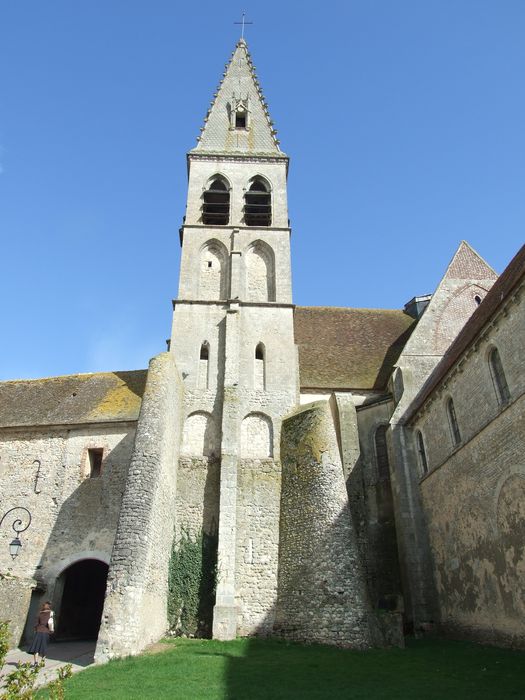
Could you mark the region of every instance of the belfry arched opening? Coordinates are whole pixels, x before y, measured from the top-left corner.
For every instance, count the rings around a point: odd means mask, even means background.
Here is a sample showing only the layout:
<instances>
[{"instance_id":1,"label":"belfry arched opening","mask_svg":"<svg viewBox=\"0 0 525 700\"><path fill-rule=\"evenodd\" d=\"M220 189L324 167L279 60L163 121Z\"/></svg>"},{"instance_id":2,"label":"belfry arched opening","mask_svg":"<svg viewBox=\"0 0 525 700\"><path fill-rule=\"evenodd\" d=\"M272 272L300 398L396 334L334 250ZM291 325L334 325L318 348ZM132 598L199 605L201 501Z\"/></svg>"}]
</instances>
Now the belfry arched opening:
<instances>
[{"instance_id":1,"label":"belfry arched opening","mask_svg":"<svg viewBox=\"0 0 525 700\"><path fill-rule=\"evenodd\" d=\"M101 622L108 571L108 565L104 562L94 559L84 559L73 564L63 571L58 580L58 590L62 589L61 597L57 602L58 612L57 639L66 639L89 640L97 638Z\"/></svg>"}]
</instances>

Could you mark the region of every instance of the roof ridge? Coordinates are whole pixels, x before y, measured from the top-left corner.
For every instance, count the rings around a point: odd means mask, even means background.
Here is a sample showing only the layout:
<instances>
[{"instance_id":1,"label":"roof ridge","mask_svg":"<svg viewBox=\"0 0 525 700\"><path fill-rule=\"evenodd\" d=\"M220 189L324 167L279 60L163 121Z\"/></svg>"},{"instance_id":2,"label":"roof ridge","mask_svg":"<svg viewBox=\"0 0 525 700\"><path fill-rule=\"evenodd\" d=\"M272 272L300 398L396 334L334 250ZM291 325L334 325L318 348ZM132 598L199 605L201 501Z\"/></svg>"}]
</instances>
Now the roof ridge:
<instances>
[{"instance_id":1,"label":"roof ridge","mask_svg":"<svg viewBox=\"0 0 525 700\"><path fill-rule=\"evenodd\" d=\"M392 312L407 314L404 309L396 308L388 308L366 307L355 307L333 306L308 306L296 305L295 309L315 309L319 310L323 309L332 310L337 310L360 311L367 312L371 311Z\"/></svg>"},{"instance_id":2,"label":"roof ridge","mask_svg":"<svg viewBox=\"0 0 525 700\"><path fill-rule=\"evenodd\" d=\"M2 380L0 380L0 384L31 382L41 382L61 379L78 378L82 378L105 375L117 375L125 373L147 372L146 368L141 369L127 370L99 371L101 372L84 372L61 375L56 375L41 377L25 378Z\"/></svg>"}]
</instances>

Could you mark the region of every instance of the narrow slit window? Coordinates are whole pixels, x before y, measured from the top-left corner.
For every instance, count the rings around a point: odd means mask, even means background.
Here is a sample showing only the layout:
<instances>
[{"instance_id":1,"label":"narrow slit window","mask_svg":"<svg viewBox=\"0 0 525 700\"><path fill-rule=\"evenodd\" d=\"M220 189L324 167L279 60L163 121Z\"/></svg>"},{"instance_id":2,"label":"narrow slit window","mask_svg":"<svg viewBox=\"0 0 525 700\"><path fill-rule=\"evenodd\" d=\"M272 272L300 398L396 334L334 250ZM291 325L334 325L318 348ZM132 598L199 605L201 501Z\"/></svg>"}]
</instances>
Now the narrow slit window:
<instances>
[{"instance_id":1,"label":"narrow slit window","mask_svg":"<svg viewBox=\"0 0 525 700\"><path fill-rule=\"evenodd\" d=\"M489 356L489 365L494 386L499 404L502 405L506 404L510 399L510 392L501 360L500 354L497 348L493 348Z\"/></svg>"},{"instance_id":2,"label":"narrow slit window","mask_svg":"<svg viewBox=\"0 0 525 700\"><path fill-rule=\"evenodd\" d=\"M208 189L204 191L203 197L202 218L203 223L207 225L226 225L229 223L230 201L230 193L226 184L221 179L217 178L211 182Z\"/></svg>"},{"instance_id":3,"label":"narrow slit window","mask_svg":"<svg viewBox=\"0 0 525 700\"><path fill-rule=\"evenodd\" d=\"M102 468L103 452L103 448L89 448L88 451L88 456L89 478L96 478L101 476Z\"/></svg>"},{"instance_id":4,"label":"narrow slit window","mask_svg":"<svg viewBox=\"0 0 525 700\"><path fill-rule=\"evenodd\" d=\"M428 470L428 465L425 447L422 433L418 430L416 434L417 448L418 455L421 471L423 475L427 474Z\"/></svg>"},{"instance_id":5,"label":"narrow slit window","mask_svg":"<svg viewBox=\"0 0 525 700\"><path fill-rule=\"evenodd\" d=\"M388 455L387 440L386 436L388 427L387 425L380 425L375 432L375 447L379 481L386 481L390 479L389 459Z\"/></svg>"},{"instance_id":6,"label":"narrow slit window","mask_svg":"<svg viewBox=\"0 0 525 700\"><path fill-rule=\"evenodd\" d=\"M203 343L200 349L199 364L199 372L198 385L199 389L205 390L209 388L209 347L208 343Z\"/></svg>"},{"instance_id":7,"label":"narrow slit window","mask_svg":"<svg viewBox=\"0 0 525 700\"><path fill-rule=\"evenodd\" d=\"M254 382L254 388L265 390L265 355L263 343L259 343L255 350Z\"/></svg>"},{"instance_id":8,"label":"narrow slit window","mask_svg":"<svg viewBox=\"0 0 525 700\"><path fill-rule=\"evenodd\" d=\"M456 446L461 442L461 436L455 410L454 404L452 398L449 398L447 402L447 411L450 428L452 437L453 445Z\"/></svg>"},{"instance_id":9,"label":"narrow slit window","mask_svg":"<svg viewBox=\"0 0 525 700\"><path fill-rule=\"evenodd\" d=\"M267 227L271 225L271 194L266 184L260 178L253 181L245 195L245 204L244 211L245 225L250 226Z\"/></svg>"}]
</instances>

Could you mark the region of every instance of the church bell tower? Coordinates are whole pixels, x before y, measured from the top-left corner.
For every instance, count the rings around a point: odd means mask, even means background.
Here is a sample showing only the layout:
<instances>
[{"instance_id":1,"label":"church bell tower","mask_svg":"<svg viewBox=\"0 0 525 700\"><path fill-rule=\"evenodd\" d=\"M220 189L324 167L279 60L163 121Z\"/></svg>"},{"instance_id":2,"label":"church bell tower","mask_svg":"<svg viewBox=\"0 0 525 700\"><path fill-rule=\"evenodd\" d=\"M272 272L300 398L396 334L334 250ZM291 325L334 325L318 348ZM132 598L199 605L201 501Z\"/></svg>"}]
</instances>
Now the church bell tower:
<instances>
[{"instance_id":1,"label":"church bell tower","mask_svg":"<svg viewBox=\"0 0 525 700\"><path fill-rule=\"evenodd\" d=\"M184 382L184 422L178 482L185 470L208 470L201 475L209 487L202 522L218 534L218 577L213 622L213 637L223 639L272 629L277 588L280 488L280 433L282 417L298 403L298 373L296 347L294 343L287 186L288 158L280 148L246 43L242 38L237 44L210 107L196 147L188 153L188 198L181 234L182 251L178 298L174 302L173 326L170 347ZM189 515L181 509L177 525L183 528Z\"/></svg>"}]
</instances>

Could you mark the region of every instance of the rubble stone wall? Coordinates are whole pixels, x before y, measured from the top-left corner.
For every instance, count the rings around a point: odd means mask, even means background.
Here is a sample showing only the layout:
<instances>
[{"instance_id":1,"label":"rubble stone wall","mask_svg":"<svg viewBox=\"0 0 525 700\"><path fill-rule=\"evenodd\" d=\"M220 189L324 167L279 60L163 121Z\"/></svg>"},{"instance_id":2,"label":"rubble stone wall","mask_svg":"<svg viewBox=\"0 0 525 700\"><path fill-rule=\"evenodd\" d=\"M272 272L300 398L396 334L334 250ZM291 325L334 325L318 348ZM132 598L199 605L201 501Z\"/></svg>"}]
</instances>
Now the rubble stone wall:
<instances>
[{"instance_id":1,"label":"rubble stone wall","mask_svg":"<svg viewBox=\"0 0 525 700\"><path fill-rule=\"evenodd\" d=\"M137 428L137 433L110 564L106 597L96 654L99 660L137 653L150 643L158 639L167 630L167 596L168 572L174 529L177 468L182 424L182 386L172 353L164 353L153 358L150 363L145 391Z\"/></svg>"}]
</instances>

